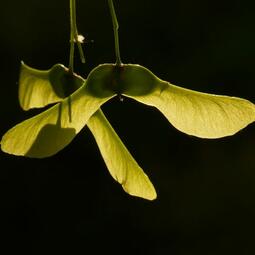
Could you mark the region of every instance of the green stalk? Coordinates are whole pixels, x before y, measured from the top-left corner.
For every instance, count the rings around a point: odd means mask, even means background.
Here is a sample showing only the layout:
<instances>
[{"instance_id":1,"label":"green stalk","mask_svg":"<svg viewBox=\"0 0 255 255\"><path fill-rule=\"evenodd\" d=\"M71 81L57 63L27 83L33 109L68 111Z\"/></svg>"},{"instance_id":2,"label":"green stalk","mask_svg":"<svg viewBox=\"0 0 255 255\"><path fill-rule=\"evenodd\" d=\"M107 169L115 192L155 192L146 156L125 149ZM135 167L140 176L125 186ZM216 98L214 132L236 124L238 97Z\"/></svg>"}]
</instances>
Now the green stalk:
<instances>
[{"instance_id":1,"label":"green stalk","mask_svg":"<svg viewBox=\"0 0 255 255\"><path fill-rule=\"evenodd\" d=\"M75 44L76 42L78 47L80 58L82 63L85 63L85 58L81 43L79 40L79 36L76 21L76 0L70 0L70 46L69 65L69 72L72 73L73 73L74 67L74 56Z\"/></svg>"},{"instance_id":2,"label":"green stalk","mask_svg":"<svg viewBox=\"0 0 255 255\"><path fill-rule=\"evenodd\" d=\"M70 0L70 47L69 64L69 72L72 73L73 73L74 67L74 52L75 42L74 38L75 32L75 14L74 16L75 8L75 0Z\"/></svg>"},{"instance_id":3,"label":"green stalk","mask_svg":"<svg viewBox=\"0 0 255 255\"><path fill-rule=\"evenodd\" d=\"M117 18L115 11L114 5L112 0L108 0L108 4L110 11L112 19L113 28L114 34L115 46L116 64L116 65L121 66L122 62L121 61L120 55L119 42L119 36L118 32L119 26Z\"/></svg>"},{"instance_id":4,"label":"green stalk","mask_svg":"<svg viewBox=\"0 0 255 255\"><path fill-rule=\"evenodd\" d=\"M74 40L77 44L79 52L81 62L84 63L86 62L85 59L84 53L82 48L82 44L80 40L79 39L79 35L77 27L76 12L76 0L73 0L73 14L74 36Z\"/></svg>"}]
</instances>

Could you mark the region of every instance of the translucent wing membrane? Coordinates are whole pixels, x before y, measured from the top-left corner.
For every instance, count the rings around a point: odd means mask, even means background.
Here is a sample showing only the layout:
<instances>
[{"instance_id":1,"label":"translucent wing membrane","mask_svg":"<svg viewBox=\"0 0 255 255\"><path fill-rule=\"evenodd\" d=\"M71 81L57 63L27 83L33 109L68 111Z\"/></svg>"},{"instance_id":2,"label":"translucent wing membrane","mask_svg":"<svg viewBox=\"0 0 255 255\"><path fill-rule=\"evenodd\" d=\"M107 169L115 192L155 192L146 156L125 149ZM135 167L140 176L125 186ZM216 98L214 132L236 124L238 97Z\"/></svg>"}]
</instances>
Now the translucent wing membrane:
<instances>
[{"instance_id":1,"label":"translucent wing membrane","mask_svg":"<svg viewBox=\"0 0 255 255\"><path fill-rule=\"evenodd\" d=\"M126 94L127 96L147 105L153 106L163 113L164 115L175 128L187 134L203 138L218 138L232 135L242 129L255 120L255 105L247 100L235 97L223 96L204 93L182 88L156 78L155 87L149 94L139 96ZM137 84L138 87L141 84Z\"/></svg>"},{"instance_id":2,"label":"translucent wing membrane","mask_svg":"<svg viewBox=\"0 0 255 255\"><path fill-rule=\"evenodd\" d=\"M98 110L90 119L89 123L89 127L94 136L99 148L99 149L112 177L121 184L124 190L131 195L142 197L147 199L152 200L156 198L156 194L155 190L148 177L139 166L133 158L120 139L104 116Z\"/></svg>"},{"instance_id":3,"label":"translucent wing membrane","mask_svg":"<svg viewBox=\"0 0 255 255\"><path fill-rule=\"evenodd\" d=\"M84 79L79 79L80 76L74 75L70 75L67 68L60 64L54 65L51 69L44 71L38 70L30 67L26 65L22 62L21 64L19 84L19 101L21 106L23 110L28 110L32 108L38 108L43 107L49 104L61 101L72 93L80 87L84 83Z\"/></svg>"},{"instance_id":4,"label":"translucent wing membrane","mask_svg":"<svg viewBox=\"0 0 255 255\"><path fill-rule=\"evenodd\" d=\"M85 126L89 119L99 108L104 102L108 101L111 97L101 98L95 98L87 91L85 86L82 87L60 103L52 107L46 111L15 126L4 135L1 142L1 149L5 152L17 155L24 155L24 156L41 158L53 155L70 143L76 134Z\"/></svg>"}]
</instances>

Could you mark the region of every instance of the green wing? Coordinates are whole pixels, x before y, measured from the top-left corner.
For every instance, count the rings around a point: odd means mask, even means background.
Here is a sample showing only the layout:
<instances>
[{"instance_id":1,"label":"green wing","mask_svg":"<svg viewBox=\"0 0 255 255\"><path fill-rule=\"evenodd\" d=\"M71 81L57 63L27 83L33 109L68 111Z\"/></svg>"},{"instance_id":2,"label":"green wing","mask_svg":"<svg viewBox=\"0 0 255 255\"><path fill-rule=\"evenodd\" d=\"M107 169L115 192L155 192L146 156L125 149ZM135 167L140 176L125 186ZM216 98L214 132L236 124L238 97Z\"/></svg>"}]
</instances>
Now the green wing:
<instances>
[{"instance_id":1,"label":"green wing","mask_svg":"<svg viewBox=\"0 0 255 255\"><path fill-rule=\"evenodd\" d=\"M148 177L139 166L133 158L122 142L109 123L105 117L102 113L98 111L89 119L89 127L93 134L97 143L102 156L109 171L112 176L116 181L120 183L125 191L131 195L142 197L147 199L152 200L156 198L156 194L155 190Z\"/></svg>"},{"instance_id":2,"label":"green wing","mask_svg":"<svg viewBox=\"0 0 255 255\"><path fill-rule=\"evenodd\" d=\"M19 101L21 106L23 110L28 110L32 108L40 108L52 103L55 103L61 101L65 98L71 94L81 86L85 81L79 76L75 75L70 75L67 68L63 65L59 64L54 65L51 69L44 71L38 70L25 65L22 61L21 65L19 83Z\"/></svg>"},{"instance_id":3,"label":"green wing","mask_svg":"<svg viewBox=\"0 0 255 255\"><path fill-rule=\"evenodd\" d=\"M88 120L87 125L92 133L96 141L102 156L110 173L115 180L120 183L125 191L131 195L141 197L150 200L156 199L156 192L152 184L147 176L143 171L129 152L108 121L101 110L99 110ZM58 77L63 77L61 82L56 79L50 79L48 74L53 72L52 69L45 71L41 71L34 69L22 64L20 81L19 88L20 103L23 109L28 109L38 107L42 107L48 104L63 100L61 96L57 96L56 91L65 91L64 86L68 86L69 88L75 84L74 89L82 85L85 81L82 77L75 75L73 77L65 75L68 70L62 65L58 67L59 74ZM39 144L41 148L47 148L47 138L43 138ZM70 129L63 132L63 136L72 136L72 132ZM28 155L33 156L34 155L33 150L28 153ZM51 139L55 139L53 132ZM40 145L45 142L45 145Z\"/></svg>"},{"instance_id":4,"label":"green wing","mask_svg":"<svg viewBox=\"0 0 255 255\"><path fill-rule=\"evenodd\" d=\"M47 157L53 155L65 147L87 123L89 119L100 107L104 103L110 99L114 95L103 98L96 98L89 93L84 85L70 96L51 108L34 117L24 121L11 129L3 136L1 143L1 148L3 151L11 154L39 158Z\"/></svg>"},{"instance_id":5,"label":"green wing","mask_svg":"<svg viewBox=\"0 0 255 255\"><path fill-rule=\"evenodd\" d=\"M134 95L127 92L125 95L147 105L153 106L163 113L164 115L173 126L179 130L187 134L203 138L218 138L232 135L239 131L255 120L255 108L254 104L247 100L235 97L223 96L204 93L182 88L161 80L155 77L153 86L154 88L149 93L142 95ZM141 84L137 84L138 87Z\"/></svg>"}]
</instances>

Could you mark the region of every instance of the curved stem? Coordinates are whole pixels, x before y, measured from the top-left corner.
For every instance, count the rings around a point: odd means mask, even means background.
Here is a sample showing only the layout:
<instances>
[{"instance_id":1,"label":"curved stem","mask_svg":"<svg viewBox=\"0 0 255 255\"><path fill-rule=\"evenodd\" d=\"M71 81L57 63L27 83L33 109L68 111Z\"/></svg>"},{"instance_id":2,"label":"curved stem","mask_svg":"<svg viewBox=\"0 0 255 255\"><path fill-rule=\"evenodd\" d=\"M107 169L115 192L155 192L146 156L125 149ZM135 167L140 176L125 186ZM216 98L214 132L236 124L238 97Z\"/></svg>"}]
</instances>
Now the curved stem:
<instances>
[{"instance_id":1,"label":"curved stem","mask_svg":"<svg viewBox=\"0 0 255 255\"><path fill-rule=\"evenodd\" d=\"M84 63L86 62L85 59L84 53L82 47L82 43L80 39L79 40L79 35L77 27L76 14L76 1L74 0L73 7L74 10L73 13L74 30L74 39L75 43L77 43L78 48L81 62Z\"/></svg>"},{"instance_id":2,"label":"curved stem","mask_svg":"<svg viewBox=\"0 0 255 255\"><path fill-rule=\"evenodd\" d=\"M81 62L84 64L86 61L82 46L82 45L78 38L78 34L76 40L79 52Z\"/></svg>"},{"instance_id":3,"label":"curved stem","mask_svg":"<svg viewBox=\"0 0 255 255\"><path fill-rule=\"evenodd\" d=\"M85 63L85 58L81 43L80 39L79 41L79 36L77 28L76 19L76 0L70 0L70 41L70 48L69 65L69 69L70 73L73 73L74 65L74 56L75 44L76 42L78 47L80 58L82 63Z\"/></svg>"},{"instance_id":4,"label":"curved stem","mask_svg":"<svg viewBox=\"0 0 255 255\"><path fill-rule=\"evenodd\" d=\"M75 39L74 41L75 33L75 15L74 15L76 10L75 9L75 0L70 0L70 47L69 64L69 72L72 73L73 73L74 65L74 55Z\"/></svg>"},{"instance_id":5,"label":"curved stem","mask_svg":"<svg viewBox=\"0 0 255 255\"><path fill-rule=\"evenodd\" d=\"M120 65L119 66L122 64L120 56L119 42L119 38L118 31L119 27L117 17L115 11L114 5L112 0L108 0L108 4L110 11L112 19L113 29L114 33L115 47L116 63L116 65Z\"/></svg>"}]
</instances>

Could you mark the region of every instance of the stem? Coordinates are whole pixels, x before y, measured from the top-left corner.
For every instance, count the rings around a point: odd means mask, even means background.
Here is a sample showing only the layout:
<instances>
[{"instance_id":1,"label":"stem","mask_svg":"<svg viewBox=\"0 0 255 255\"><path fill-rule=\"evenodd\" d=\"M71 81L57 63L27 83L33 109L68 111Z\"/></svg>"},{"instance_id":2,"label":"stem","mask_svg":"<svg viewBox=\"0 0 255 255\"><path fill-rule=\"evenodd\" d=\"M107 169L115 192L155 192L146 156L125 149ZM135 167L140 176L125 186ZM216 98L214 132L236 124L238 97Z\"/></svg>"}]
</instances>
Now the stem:
<instances>
[{"instance_id":1,"label":"stem","mask_svg":"<svg viewBox=\"0 0 255 255\"><path fill-rule=\"evenodd\" d=\"M78 40L78 33L77 36L76 40L79 52L81 62L84 64L86 61L82 46L81 42L79 41Z\"/></svg>"},{"instance_id":2,"label":"stem","mask_svg":"<svg viewBox=\"0 0 255 255\"><path fill-rule=\"evenodd\" d=\"M110 11L112 19L113 28L114 34L115 46L116 64L116 65L120 66L122 64L120 56L119 41L119 36L118 31L119 27L117 17L115 11L114 5L112 0L108 0L108 4Z\"/></svg>"},{"instance_id":3,"label":"stem","mask_svg":"<svg viewBox=\"0 0 255 255\"><path fill-rule=\"evenodd\" d=\"M69 64L69 72L72 73L73 73L74 67L74 53L75 39L74 41L75 33L75 10L76 12L75 4L75 0L70 0L70 47Z\"/></svg>"},{"instance_id":4,"label":"stem","mask_svg":"<svg viewBox=\"0 0 255 255\"><path fill-rule=\"evenodd\" d=\"M81 62L84 63L85 63L85 58L81 43L79 40L79 36L76 21L76 0L70 0L70 41L70 48L69 65L69 69L70 73L73 73L74 67L74 57L75 43L77 43L78 48Z\"/></svg>"},{"instance_id":5,"label":"stem","mask_svg":"<svg viewBox=\"0 0 255 255\"><path fill-rule=\"evenodd\" d=\"M74 32L74 39L75 43L77 43L78 48L81 62L84 63L86 62L85 59L84 53L82 48L82 44L80 40L79 39L79 35L77 27L76 12L76 0L73 0L74 3L73 4L74 13L73 11Z\"/></svg>"}]
</instances>

